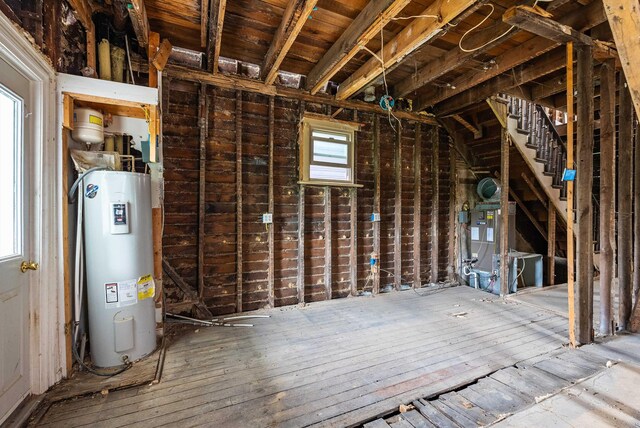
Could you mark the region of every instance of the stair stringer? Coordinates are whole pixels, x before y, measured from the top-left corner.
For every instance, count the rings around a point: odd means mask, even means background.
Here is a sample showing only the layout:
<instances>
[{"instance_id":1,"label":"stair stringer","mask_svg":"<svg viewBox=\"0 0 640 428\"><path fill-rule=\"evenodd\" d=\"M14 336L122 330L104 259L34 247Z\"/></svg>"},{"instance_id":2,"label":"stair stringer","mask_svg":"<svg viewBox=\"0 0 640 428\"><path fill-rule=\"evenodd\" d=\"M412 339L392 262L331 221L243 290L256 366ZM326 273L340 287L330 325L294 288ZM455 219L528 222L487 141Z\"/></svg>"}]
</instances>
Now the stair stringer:
<instances>
[{"instance_id":1,"label":"stair stringer","mask_svg":"<svg viewBox=\"0 0 640 428\"><path fill-rule=\"evenodd\" d=\"M565 222L567 221L567 202L560 199L560 191L552 187L553 178L544 174L544 164L537 162L534 158L537 151L526 146L528 138L526 134L518 132L518 121L515 117L507 116L507 130L512 141L533 173L536 179L540 184L543 190L551 202Z\"/></svg>"}]
</instances>

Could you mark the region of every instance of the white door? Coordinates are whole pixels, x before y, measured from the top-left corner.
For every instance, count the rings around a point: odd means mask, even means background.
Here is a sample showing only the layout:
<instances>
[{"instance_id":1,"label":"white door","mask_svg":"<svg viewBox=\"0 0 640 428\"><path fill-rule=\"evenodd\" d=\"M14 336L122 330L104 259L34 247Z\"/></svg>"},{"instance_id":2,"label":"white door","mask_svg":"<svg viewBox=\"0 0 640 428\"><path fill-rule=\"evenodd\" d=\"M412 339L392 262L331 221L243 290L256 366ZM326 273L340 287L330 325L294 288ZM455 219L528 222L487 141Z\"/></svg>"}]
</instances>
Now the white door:
<instances>
[{"instance_id":1,"label":"white door","mask_svg":"<svg viewBox=\"0 0 640 428\"><path fill-rule=\"evenodd\" d=\"M29 98L30 82L0 57L0 424L29 392L30 385L29 370L29 286L32 269L37 269L37 265L30 262L30 191L29 174L33 173L28 165L30 158L29 148L33 145L28 129L29 111L27 104Z\"/></svg>"}]
</instances>

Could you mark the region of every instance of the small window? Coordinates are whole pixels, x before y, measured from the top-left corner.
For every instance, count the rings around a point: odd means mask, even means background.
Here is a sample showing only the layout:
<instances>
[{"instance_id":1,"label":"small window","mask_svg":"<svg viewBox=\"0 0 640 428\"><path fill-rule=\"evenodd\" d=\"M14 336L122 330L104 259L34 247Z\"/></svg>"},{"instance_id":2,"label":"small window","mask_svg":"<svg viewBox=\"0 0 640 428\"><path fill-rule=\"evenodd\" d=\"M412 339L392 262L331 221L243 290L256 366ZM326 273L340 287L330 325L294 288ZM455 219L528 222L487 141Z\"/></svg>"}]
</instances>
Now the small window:
<instances>
[{"instance_id":1,"label":"small window","mask_svg":"<svg viewBox=\"0 0 640 428\"><path fill-rule=\"evenodd\" d=\"M320 183L353 184L355 178L353 174L354 144L354 131L358 129L358 124L346 122L312 118L305 116L302 122L301 173L301 181L305 183Z\"/></svg>"}]
</instances>

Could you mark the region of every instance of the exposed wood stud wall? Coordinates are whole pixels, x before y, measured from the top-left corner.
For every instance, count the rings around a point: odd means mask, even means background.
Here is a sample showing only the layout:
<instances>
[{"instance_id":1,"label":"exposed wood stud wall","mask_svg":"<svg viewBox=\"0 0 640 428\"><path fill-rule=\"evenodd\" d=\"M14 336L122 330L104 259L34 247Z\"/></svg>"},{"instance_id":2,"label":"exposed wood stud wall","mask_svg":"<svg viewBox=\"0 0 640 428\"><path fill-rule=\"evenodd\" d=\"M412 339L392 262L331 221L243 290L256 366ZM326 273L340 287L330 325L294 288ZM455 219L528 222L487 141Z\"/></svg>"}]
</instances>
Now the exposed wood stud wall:
<instances>
[{"instance_id":1,"label":"exposed wood stud wall","mask_svg":"<svg viewBox=\"0 0 640 428\"><path fill-rule=\"evenodd\" d=\"M381 213L381 194L380 171L380 120L377 114L374 116L373 131L373 155L374 177L374 189L373 212L377 213ZM380 244L381 232L380 222L373 222L373 252L377 254L379 262L378 263L380 266L381 254L381 248ZM373 287L372 291L374 295L379 293L380 287L380 272L379 272L373 276Z\"/></svg>"},{"instance_id":2,"label":"exposed wood stud wall","mask_svg":"<svg viewBox=\"0 0 640 428\"><path fill-rule=\"evenodd\" d=\"M350 296L356 296L358 292L358 207L358 189L354 188L350 188L350 213L349 222L350 226L349 245L349 266ZM358 154L358 136L355 132L353 144L353 150ZM354 162L353 171L354 177L358 177L358 170L357 166L358 162ZM352 118L354 122L358 122L358 112L354 109Z\"/></svg>"},{"instance_id":3,"label":"exposed wood stud wall","mask_svg":"<svg viewBox=\"0 0 640 428\"><path fill-rule=\"evenodd\" d=\"M236 91L236 113L235 117L236 131L236 240L237 255L236 268L236 312L243 312L243 285L244 281L243 260L243 169L243 151L242 146L243 140L242 131L243 95L242 91Z\"/></svg>"},{"instance_id":4,"label":"exposed wood stud wall","mask_svg":"<svg viewBox=\"0 0 640 428\"><path fill-rule=\"evenodd\" d=\"M199 173L198 208L198 295L201 300L204 295L204 257L205 215L206 183L206 145L208 124L207 121L207 88L205 84L201 84L199 92L199 106L198 113L200 146L199 144Z\"/></svg>"},{"instance_id":5,"label":"exposed wood stud wall","mask_svg":"<svg viewBox=\"0 0 640 428\"><path fill-rule=\"evenodd\" d=\"M508 276L509 268L509 217L508 213L509 207L509 180L510 174L509 170L510 164L509 162L510 144L506 128L501 128L501 193L500 204L503 215L501 216L500 241L501 256L500 273L500 296L506 296L509 291L509 280Z\"/></svg>"},{"instance_id":6,"label":"exposed wood stud wall","mask_svg":"<svg viewBox=\"0 0 640 428\"><path fill-rule=\"evenodd\" d=\"M332 297L332 267L333 263L332 250L332 213L331 202L332 192L331 187L325 186L323 193L324 199L324 222L325 270L324 274L325 298L329 301Z\"/></svg>"},{"instance_id":7,"label":"exposed wood stud wall","mask_svg":"<svg viewBox=\"0 0 640 428\"><path fill-rule=\"evenodd\" d=\"M614 197L615 181L615 155L616 149L615 126L615 98L616 94L615 71L615 60L611 59L604 62L601 68L600 99L601 106L600 113L600 209L599 227L600 237L600 323L599 330L601 335L609 335L613 333L612 324L612 286L614 278L615 216L615 201Z\"/></svg>"},{"instance_id":8,"label":"exposed wood stud wall","mask_svg":"<svg viewBox=\"0 0 640 428\"><path fill-rule=\"evenodd\" d=\"M438 283L439 269L438 263L439 255L439 245L440 237L439 220L437 216L440 211L440 189L439 185L440 163L439 155L440 149L439 133L436 129L431 132L432 156L431 169L432 179L431 179L433 191L432 198L432 206L431 211L437 218L431 222L432 245L431 262L431 283Z\"/></svg>"},{"instance_id":9,"label":"exposed wood stud wall","mask_svg":"<svg viewBox=\"0 0 640 428\"><path fill-rule=\"evenodd\" d=\"M269 99L269 108L268 141L269 145L268 160L268 212L274 215L274 149L275 115L275 101L272 95ZM268 280L267 284L268 294L268 303L271 308L275 306L274 280L275 270L275 263L274 259L275 255L274 244L274 227L273 223L268 226Z\"/></svg>"},{"instance_id":10,"label":"exposed wood stud wall","mask_svg":"<svg viewBox=\"0 0 640 428\"><path fill-rule=\"evenodd\" d=\"M401 288L402 268L402 129L397 123L394 156L395 193L394 214L394 243L393 247L394 251L394 286L397 291Z\"/></svg>"},{"instance_id":11,"label":"exposed wood stud wall","mask_svg":"<svg viewBox=\"0 0 640 428\"><path fill-rule=\"evenodd\" d=\"M576 340L582 344L590 343L593 339L593 218L592 195L593 173L593 154L594 142L593 137L594 95L592 53L592 48L588 46L577 46L577 83L576 87L577 95L577 160L576 205L577 212L576 257L576 287L575 291L576 307Z\"/></svg>"},{"instance_id":12,"label":"exposed wood stud wall","mask_svg":"<svg viewBox=\"0 0 640 428\"><path fill-rule=\"evenodd\" d=\"M439 135L431 125L402 121L402 134L399 139L385 116L353 110L331 111L337 120L357 120L364 125L356 134L356 180L363 188L332 188L328 194L323 187L298 185L298 145L299 119L304 112L327 113L325 104L298 101L294 99L242 91L240 100L236 90L207 86L208 99L205 179L204 228L203 301L214 315L239 311L238 282L242 277L242 311L249 311L272 305L279 306L357 295L360 290L381 286L370 279L369 255L376 249L385 270L412 282L418 273L422 281L429 280L434 256L432 226L439 223L439 272L443 274L447 265L448 213L451 174L447 171L450 160L448 147L441 136L438 153L440 168L439 180L440 220L432 213L433 143L430 134ZM170 107L164 122L166 195L166 223L163 244L166 258L185 283L197 290L200 204L199 190L201 125L199 111L200 85L172 78L171 89L164 94ZM400 198L400 263L396 264L395 202ZM182 293L167 277L167 301L181 300ZM397 194L395 147L400 148L401 187ZM262 224L260 215L272 211L274 222L272 226ZM372 212L381 212L384 220L380 223L370 222ZM389 272L382 272L383 286L394 282ZM242 219L242 243L239 239L237 220ZM238 191L242 193L242 205L238 204ZM330 259L331 275L325 268Z\"/></svg>"},{"instance_id":13,"label":"exposed wood stud wall","mask_svg":"<svg viewBox=\"0 0 640 428\"><path fill-rule=\"evenodd\" d=\"M631 313L632 289L631 281L632 253L632 243L628 237L632 236L632 221L631 217L632 199L632 169L633 145L632 141L633 117L633 106L629 90L626 86L626 81L621 73L619 92L619 99L618 170L618 238L618 286L619 299L618 322L618 330L627 330Z\"/></svg>"},{"instance_id":14,"label":"exposed wood stud wall","mask_svg":"<svg viewBox=\"0 0 640 428\"><path fill-rule=\"evenodd\" d=\"M416 124L414 151L413 157L414 157L414 217L413 244L413 262L414 274L413 287L418 288L422 285L421 266L421 257L422 235L421 221L422 211L422 155L422 124Z\"/></svg>"}]
</instances>

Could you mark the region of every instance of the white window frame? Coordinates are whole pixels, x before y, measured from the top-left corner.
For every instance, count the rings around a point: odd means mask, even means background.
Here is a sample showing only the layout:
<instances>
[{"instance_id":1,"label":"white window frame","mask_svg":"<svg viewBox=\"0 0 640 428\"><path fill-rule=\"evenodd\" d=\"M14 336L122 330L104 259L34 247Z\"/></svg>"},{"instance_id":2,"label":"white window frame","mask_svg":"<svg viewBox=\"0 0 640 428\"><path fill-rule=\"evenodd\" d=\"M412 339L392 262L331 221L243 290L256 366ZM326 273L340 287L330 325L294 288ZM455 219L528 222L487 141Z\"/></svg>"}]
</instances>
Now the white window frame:
<instances>
[{"instance_id":1,"label":"white window frame","mask_svg":"<svg viewBox=\"0 0 640 428\"><path fill-rule=\"evenodd\" d=\"M360 129L360 123L341 121L319 115L305 114L301 122L300 141L300 184L343 186L358 186L355 182L355 153L356 149L355 144L355 132ZM336 163L313 161L313 146L314 140L311 135L315 131L319 131L343 135L347 136L347 141L343 142L347 145L347 165ZM311 165L316 165L332 167L333 166L349 169L349 179L345 180L315 179L311 178ZM336 143L343 143L342 141L336 141Z\"/></svg>"}]
</instances>

